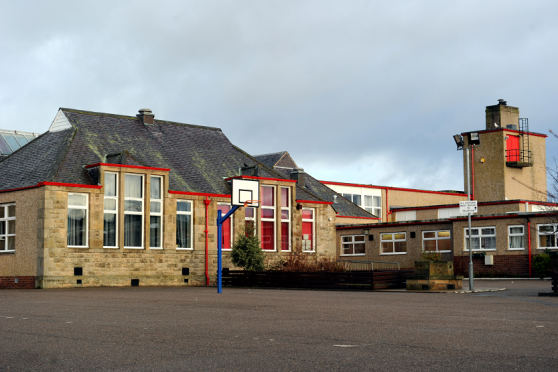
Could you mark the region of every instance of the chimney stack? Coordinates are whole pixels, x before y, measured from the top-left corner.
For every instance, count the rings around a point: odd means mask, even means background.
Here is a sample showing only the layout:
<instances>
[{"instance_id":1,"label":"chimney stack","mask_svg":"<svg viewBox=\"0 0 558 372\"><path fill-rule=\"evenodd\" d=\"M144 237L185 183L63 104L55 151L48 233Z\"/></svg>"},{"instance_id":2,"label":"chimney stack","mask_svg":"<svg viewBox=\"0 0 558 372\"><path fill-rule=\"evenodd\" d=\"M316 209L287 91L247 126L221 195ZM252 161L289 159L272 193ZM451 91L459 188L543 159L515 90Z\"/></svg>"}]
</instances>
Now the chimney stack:
<instances>
[{"instance_id":1,"label":"chimney stack","mask_svg":"<svg viewBox=\"0 0 558 372\"><path fill-rule=\"evenodd\" d=\"M297 168L299 169L294 169L290 174L290 179L295 180L297 181L297 185L300 187L305 187L305 173L303 169L301 168Z\"/></svg>"},{"instance_id":2,"label":"chimney stack","mask_svg":"<svg viewBox=\"0 0 558 372\"><path fill-rule=\"evenodd\" d=\"M154 115L153 115L151 110L147 108L144 108L139 110L139 114L135 115L138 117L142 124L147 125L153 125L154 123Z\"/></svg>"},{"instance_id":3,"label":"chimney stack","mask_svg":"<svg viewBox=\"0 0 558 372\"><path fill-rule=\"evenodd\" d=\"M489 106L486 107L486 130L491 130L504 128L508 128L517 129L519 118L519 109L516 107L508 106L506 101L500 98L497 105Z\"/></svg>"}]
</instances>

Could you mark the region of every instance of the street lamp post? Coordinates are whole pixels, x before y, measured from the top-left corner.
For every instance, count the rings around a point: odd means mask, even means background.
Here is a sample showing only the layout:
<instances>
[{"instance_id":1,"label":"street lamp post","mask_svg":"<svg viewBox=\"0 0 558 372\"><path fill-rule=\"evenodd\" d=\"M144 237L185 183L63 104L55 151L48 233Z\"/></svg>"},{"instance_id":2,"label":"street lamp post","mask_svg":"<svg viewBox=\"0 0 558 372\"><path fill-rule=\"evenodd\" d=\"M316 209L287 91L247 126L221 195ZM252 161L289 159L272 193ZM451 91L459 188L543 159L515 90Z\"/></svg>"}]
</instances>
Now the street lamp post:
<instances>
[{"instance_id":1,"label":"street lamp post","mask_svg":"<svg viewBox=\"0 0 558 372\"><path fill-rule=\"evenodd\" d=\"M468 134L468 144L465 148L463 138L461 135L455 135L453 136L457 146L457 150L466 150L467 166L467 189L468 201L471 201L471 192L470 173L470 169L469 150L475 147L475 145L480 145L479 134L478 132L473 132ZM472 246L471 239L472 235L471 222L471 213L472 212L468 211L468 230L469 267L469 288L472 292L474 289L474 276L472 256Z\"/></svg>"}]
</instances>

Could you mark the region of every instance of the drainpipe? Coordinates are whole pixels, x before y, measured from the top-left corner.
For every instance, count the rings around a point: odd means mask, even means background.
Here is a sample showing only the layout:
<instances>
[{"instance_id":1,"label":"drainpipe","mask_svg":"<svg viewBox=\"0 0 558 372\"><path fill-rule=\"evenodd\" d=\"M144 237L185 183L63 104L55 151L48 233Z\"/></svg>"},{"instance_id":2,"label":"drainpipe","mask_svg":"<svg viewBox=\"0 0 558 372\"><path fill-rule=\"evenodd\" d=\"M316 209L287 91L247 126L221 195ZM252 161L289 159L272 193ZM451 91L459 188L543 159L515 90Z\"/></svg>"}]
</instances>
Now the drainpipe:
<instances>
[{"instance_id":1,"label":"drainpipe","mask_svg":"<svg viewBox=\"0 0 558 372\"><path fill-rule=\"evenodd\" d=\"M472 164L472 200L475 200L475 190L474 173L475 175L474 168L474 146L472 146L471 164Z\"/></svg>"},{"instance_id":2,"label":"drainpipe","mask_svg":"<svg viewBox=\"0 0 558 372\"><path fill-rule=\"evenodd\" d=\"M529 277L533 276L532 275L532 265L531 246L531 235L530 220L528 219L527 218L528 236L528 252L529 270Z\"/></svg>"},{"instance_id":3,"label":"drainpipe","mask_svg":"<svg viewBox=\"0 0 558 372\"><path fill-rule=\"evenodd\" d=\"M389 215L391 214L389 209L389 205L388 192L389 189L386 186L386 217L386 221L384 222L389 222Z\"/></svg>"},{"instance_id":4,"label":"drainpipe","mask_svg":"<svg viewBox=\"0 0 558 372\"><path fill-rule=\"evenodd\" d=\"M206 199L202 201L205 205L205 232L204 230L205 236L205 267L206 285L210 285L210 281L208 273L208 220L208 209L211 202L211 201L206 195Z\"/></svg>"}]
</instances>

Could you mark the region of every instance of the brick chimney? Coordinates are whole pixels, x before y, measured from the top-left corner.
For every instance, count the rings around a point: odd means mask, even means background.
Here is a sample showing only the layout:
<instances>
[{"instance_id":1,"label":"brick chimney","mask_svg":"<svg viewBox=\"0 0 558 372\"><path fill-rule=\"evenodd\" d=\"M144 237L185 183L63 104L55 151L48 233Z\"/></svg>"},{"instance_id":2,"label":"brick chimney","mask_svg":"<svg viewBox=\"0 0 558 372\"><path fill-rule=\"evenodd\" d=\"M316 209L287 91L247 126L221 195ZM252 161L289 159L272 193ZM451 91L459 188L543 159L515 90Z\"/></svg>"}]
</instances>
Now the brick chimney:
<instances>
[{"instance_id":1,"label":"brick chimney","mask_svg":"<svg viewBox=\"0 0 558 372\"><path fill-rule=\"evenodd\" d=\"M154 115L153 115L151 110L147 108L144 108L139 110L139 114L135 115L138 117L142 124L147 125L153 125L154 123Z\"/></svg>"},{"instance_id":2,"label":"brick chimney","mask_svg":"<svg viewBox=\"0 0 558 372\"><path fill-rule=\"evenodd\" d=\"M499 103L496 105L486 107L486 130L490 130L504 128L514 129L517 130L518 123L519 117L519 109L516 107L508 106L506 101L502 99L498 99Z\"/></svg>"},{"instance_id":3,"label":"brick chimney","mask_svg":"<svg viewBox=\"0 0 558 372\"><path fill-rule=\"evenodd\" d=\"M290 179L295 180L297 181L297 185L300 187L304 187L305 185L305 173L303 169L301 168L297 168L299 169L294 169L290 174Z\"/></svg>"}]
</instances>

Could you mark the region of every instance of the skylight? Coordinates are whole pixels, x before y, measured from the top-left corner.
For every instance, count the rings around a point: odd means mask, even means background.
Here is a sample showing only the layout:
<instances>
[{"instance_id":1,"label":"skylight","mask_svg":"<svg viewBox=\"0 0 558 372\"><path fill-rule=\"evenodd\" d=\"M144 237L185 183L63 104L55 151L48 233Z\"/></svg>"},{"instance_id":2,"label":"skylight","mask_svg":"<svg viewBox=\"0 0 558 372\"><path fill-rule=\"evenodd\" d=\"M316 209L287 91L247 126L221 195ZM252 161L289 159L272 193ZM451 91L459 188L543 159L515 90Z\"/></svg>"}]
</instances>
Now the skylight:
<instances>
[{"instance_id":1,"label":"skylight","mask_svg":"<svg viewBox=\"0 0 558 372\"><path fill-rule=\"evenodd\" d=\"M0 155L8 155L12 153L25 145L34 139L38 136L38 134L32 133L25 133L14 131L0 131Z\"/></svg>"}]
</instances>

